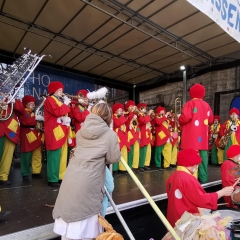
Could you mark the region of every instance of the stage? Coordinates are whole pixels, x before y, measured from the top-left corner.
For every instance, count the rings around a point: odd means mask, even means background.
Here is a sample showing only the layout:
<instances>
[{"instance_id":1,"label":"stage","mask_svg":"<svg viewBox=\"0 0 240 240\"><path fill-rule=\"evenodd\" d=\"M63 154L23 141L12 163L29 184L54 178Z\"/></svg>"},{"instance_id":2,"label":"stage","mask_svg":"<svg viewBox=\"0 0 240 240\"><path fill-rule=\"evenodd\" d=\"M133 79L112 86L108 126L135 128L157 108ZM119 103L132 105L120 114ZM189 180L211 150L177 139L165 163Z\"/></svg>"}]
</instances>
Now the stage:
<instances>
[{"instance_id":1,"label":"stage","mask_svg":"<svg viewBox=\"0 0 240 240\"><path fill-rule=\"evenodd\" d=\"M9 180L12 181L12 185L7 187L0 186L0 204L2 208L2 211L12 211L4 220L0 221L0 240L5 239L25 239L16 234L16 232L22 231L28 229L33 229L41 231L42 227L45 227L44 231L48 235L46 228L51 232L53 220L52 217L52 209L51 205L54 205L58 193L58 189L47 186L46 169L46 164L43 164L43 179L31 179L30 183L27 184L22 182L20 171L20 166L16 164L12 166ZM120 210L124 210L147 204L146 200L134 182L128 174L118 175L114 177L115 185L115 189L113 193L113 198L116 204L119 205ZM175 169L170 170L158 171L153 167L151 171L136 174L140 181L155 201L166 199L165 188L165 184L166 180ZM203 185L206 187L220 184L220 166L209 166L209 183ZM51 239L49 238L31 238L30 235L28 239ZM113 212L112 208L109 208L107 212L109 214ZM25 231L26 234L29 231ZM14 235L8 235L14 233Z\"/></svg>"}]
</instances>

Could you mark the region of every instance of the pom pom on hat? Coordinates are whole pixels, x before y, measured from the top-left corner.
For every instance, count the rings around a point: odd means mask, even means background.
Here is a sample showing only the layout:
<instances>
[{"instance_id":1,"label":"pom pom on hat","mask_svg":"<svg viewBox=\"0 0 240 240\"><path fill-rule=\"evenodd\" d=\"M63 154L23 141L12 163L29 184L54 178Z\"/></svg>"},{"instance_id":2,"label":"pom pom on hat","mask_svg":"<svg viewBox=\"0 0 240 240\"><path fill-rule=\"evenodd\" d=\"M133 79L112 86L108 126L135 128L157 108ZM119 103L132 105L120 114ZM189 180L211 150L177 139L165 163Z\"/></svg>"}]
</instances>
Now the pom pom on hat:
<instances>
[{"instance_id":1,"label":"pom pom on hat","mask_svg":"<svg viewBox=\"0 0 240 240\"><path fill-rule=\"evenodd\" d=\"M134 102L135 101L129 100L125 103L125 110L127 111L130 105L131 106L132 104L132 106L136 106Z\"/></svg>"},{"instance_id":2,"label":"pom pom on hat","mask_svg":"<svg viewBox=\"0 0 240 240\"><path fill-rule=\"evenodd\" d=\"M81 94L85 96L83 97L86 97L88 92L87 90L80 90L75 94L77 95Z\"/></svg>"},{"instance_id":3,"label":"pom pom on hat","mask_svg":"<svg viewBox=\"0 0 240 240\"><path fill-rule=\"evenodd\" d=\"M240 146L238 145L231 145L228 149L226 153L227 158L232 158L240 154Z\"/></svg>"},{"instance_id":4,"label":"pom pom on hat","mask_svg":"<svg viewBox=\"0 0 240 240\"><path fill-rule=\"evenodd\" d=\"M147 104L145 103L139 103L137 106L137 108L141 109L139 108L143 107L147 107Z\"/></svg>"},{"instance_id":5,"label":"pom pom on hat","mask_svg":"<svg viewBox=\"0 0 240 240\"><path fill-rule=\"evenodd\" d=\"M116 103L112 106L112 110L114 114L118 109L122 108L124 111L124 105L120 103Z\"/></svg>"},{"instance_id":6,"label":"pom pom on hat","mask_svg":"<svg viewBox=\"0 0 240 240\"><path fill-rule=\"evenodd\" d=\"M220 116L216 115L214 116L214 120L218 120L219 123L220 121Z\"/></svg>"},{"instance_id":7,"label":"pom pom on hat","mask_svg":"<svg viewBox=\"0 0 240 240\"><path fill-rule=\"evenodd\" d=\"M237 113L235 114L239 115L239 110L236 108L232 108L229 113L231 116L233 113Z\"/></svg>"},{"instance_id":8,"label":"pom pom on hat","mask_svg":"<svg viewBox=\"0 0 240 240\"><path fill-rule=\"evenodd\" d=\"M36 98L30 95L25 95L22 99L22 103L24 106L25 108L27 104L27 103L32 102L36 103Z\"/></svg>"},{"instance_id":9,"label":"pom pom on hat","mask_svg":"<svg viewBox=\"0 0 240 240\"><path fill-rule=\"evenodd\" d=\"M193 98L198 98L202 99L205 95L205 89L203 85L201 84L194 84L190 89L190 93L189 91L190 96L193 100Z\"/></svg>"},{"instance_id":10,"label":"pom pom on hat","mask_svg":"<svg viewBox=\"0 0 240 240\"><path fill-rule=\"evenodd\" d=\"M184 149L180 151L179 152L177 156L177 165L186 167L190 167L195 165L199 165L200 164L202 160L199 154L199 152L193 149Z\"/></svg>"},{"instance_id":11,"label":"pom pom on hat","mask_svg":"<svg viewBox=\"0 0 240 240\"><path fill-rule=\"evenodd\" d=\"M58 81L52 81L54 82L50 82L50 84L48 86L48 92L49 94L53 94L55 92L59 89L61 88L64 89L64 87L62 83Z\"/></svg>"},{"instance_id":12,"label":"pom pom on hat","mask_svg":"<svg viewBox=\"0 0 240 240\"><path fill-rule=\"evenodd\" d=\"M157 114L158 114L163 110L166 114L166 109L163 107L159 106L158 108L157 106L156 113Z\"/></svg>"}]
</instances>

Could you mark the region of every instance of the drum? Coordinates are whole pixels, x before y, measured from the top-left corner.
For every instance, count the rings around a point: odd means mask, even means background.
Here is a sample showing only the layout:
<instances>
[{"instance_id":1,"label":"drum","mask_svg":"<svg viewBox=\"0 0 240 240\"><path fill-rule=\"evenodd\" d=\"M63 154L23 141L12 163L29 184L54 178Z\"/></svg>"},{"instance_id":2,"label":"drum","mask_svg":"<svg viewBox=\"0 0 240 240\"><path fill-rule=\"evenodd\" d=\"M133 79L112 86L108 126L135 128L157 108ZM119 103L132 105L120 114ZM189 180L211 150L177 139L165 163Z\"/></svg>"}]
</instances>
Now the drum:
<instances>
[{"instance_id":1,"label":"drum","mask_svg":"<svg viewBox=\"0 0 240 240\"><path fill-rule=\"evenodd\" d=\"M237 187L232 194L231 197L233 204L237 205L239 208L240 204L240 187Z\"/></svg>"}]
</instances>

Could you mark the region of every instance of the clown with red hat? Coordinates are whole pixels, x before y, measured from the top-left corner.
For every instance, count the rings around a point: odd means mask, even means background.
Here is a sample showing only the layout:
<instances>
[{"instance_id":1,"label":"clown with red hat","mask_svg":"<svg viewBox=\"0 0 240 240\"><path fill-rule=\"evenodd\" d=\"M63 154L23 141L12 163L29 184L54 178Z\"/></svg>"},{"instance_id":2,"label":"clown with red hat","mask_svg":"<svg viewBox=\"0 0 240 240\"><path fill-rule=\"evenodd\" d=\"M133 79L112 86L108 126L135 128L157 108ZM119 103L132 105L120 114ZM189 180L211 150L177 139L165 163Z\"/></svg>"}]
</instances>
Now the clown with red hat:
<instances>
[{"instance_id":1,"label":"clown with red hat","mask_svg":"<svg viewBox=\"0 0 240 240\"><path fill-rule=\"evenodd\" d=\"M153 110L152 109L147 112L147 104L145 103L140 103L136 106L139 110L139 114L138 118L139 126L141 134L140 143L140 152L139 169L142 173L143 172L146 170L150 170L151 152L151 142L152 138L151 127L151 121L152 121L151 117L150 117L153 112Z\"/></svg>"},{"instance_id":2,"label":"clown with red hat","mask_svg":"<svg viewBox=\"0 0 240 240\"><path fill-rule=\"evenodd\" d=\"M179 123L182 129L181 144L181 148L184 149L190 148L192 149L199 150L202 159L202 163L199 166L198 177L199 181L203 183L207 182L208 178L208 144L209 146L208 139L209 126L213 121L213 115L212 110L208 103L203 100L203 98L205 95L205 87L201 84L195 84L190 88L190 92L189 92L191 99L184 104L181 115L179 117Z\"/></svg>"},{"instance_id":3,"label":"clown with red hat","mask_svg":"<svg viewBox=\"0 0 240 240\"><path fill-rule=\"evenodd\" d=\"M45 100L44 105L44 117L45 123L44 127L45 139L47 154L47 167L48 185L54 187L60 187L59 180L62 180L64 176L67 164L68 137L71 120L67 115L70 111L70 109L68 106L71 101L67 96L62 97L64 87L62 83L57 81L49 83L48 92L50 96Z\"/></svg>"},{"instance_id":4,"label":"clown with red hat","mask_svg":"<svg viewBox=\"0 0 240 240\"><path fill-rule=\"evenodd\" d=\"M127 120L126 124L128 135L128 139L130 146L130 150L128 153L128 164L130 168L133 168L133 171L137 173L138 172L139 162L140 147L139 143L140 137L140 132L138 124L138 111L134 101L130 100L128 100L125 104L125 110L127 111L125 117L127 114Z\"/></svg>"},{"instance_id":5,"label":"clown with red hat","mask_svg":"<svg viewBox=\"0 0 240 240\"><path fill-rule=\"evenodd\" d=\"M24 107L24 114L19 117L20 127L20 141L21 163L21 174L24 181L28 182L30 173L31 173L30 166L32 166L32 177L41 177L40 172L41 174L42 162L42 149L41 147L43 138L43 134L36 130L37 121L35 120L44 121L43 116L34 116L34 112L36 101L35 97L29 95L25 95L22 100L22 103Z\"/></svg>"},{"instance_id":6,"label":"clown with red hat","mask_svg":"<svg viewBox=\"0 0 240 240\"><path fill-rule=\"evenodd\" d=\"M116 103L112 106L113 120L113 130L117 133L122 157L128 164L128 152L130 149L130 144L129 146L127 127L126 129L127 118L125 117L124 106L124 105L120 103ZM121 162L119 163L117 163L113 164L113 169L115 175L119 169L121 174L122 173L126 172L126 169Z\"/></svg>"},{"instance_id":7,"label":"clown with red hat","mask_svg":"<svg viewBox=\"0 0 240 240\"><path fill-rule=\"evenodd\" d=\"M77 95L78 99L78 104L76 104L74 108L71 109L71 114L74 122L75 130L76 134L81 128L81 126L85 120L85 119L89 113L88 109L88 99L87 97L88 91L84 90L79 90L76 95Z\"/></svg>"},{"instance_id":8,"label":"clown with red hat","mask_svg":"<svg viewBox=\"0 0 240 240\"><path fill-rule=\"evenodd\" d=\"M12 163L13 155L15 148L16 144L18 144L20 128L18 120L18 117L24 113L24 108L21 102L22 101L16 100L18 99L13 99L12 103L14 103L13 108L11 103L2 107L1 111L0 109L0 114L1 118L6 118L6 120L4 120L0 121L0 185L10 185L11 183L8 179L8 177Z\"/></svg>"},{"instance_id":9,"label":"clown with red hat","mask_svg":"<svg viewBox=\"0 0 240 240\"><path fill-rule=\"evenodd\" d=\"M237 177L239 177L238 175L234 176L234 174L231 174L231 170L238 167L240 163L240 145L231 145L226 152L227 159L224 161L221 167L221 172L222 186L225 187L234 185L235 182ZM227 207L234 208L238 209L236 208L239 208L233 204L231 197L226 197L228 196L224 197L225 203L227 203ZM237 186L233 187L236 188Z\"/></svg>"},{"instance_id":10,"label":"clown with red hat","mask_svg":"<svg viewBox=\"0 0 240 240\"><path fill-rule=\"evenodd\" d=\"M224 123L220 131L220 134L225 143L223 147L221 148L224 148L224 159L228 158L227 157L226 153L228 149L231 145L240 145L240 129L239 110L236 108L232 108L231 110L230 108L229 114L230 118ZM229 137L226 137L227 136Z\"/></svg>"},{"instance_id":11,"label":"clown with red hat","mask_svg":"<svg viewBox=\"0 0 240 240\"><path fill-rule=\"evenodd\" d=\"M220 121L220 116L216 115L215 115L213 119L214 121L209 130L209 150L211 150L211 163L214 165L222 164L223 160L223 150L219 148L219 144L220 136L219 134L221 126Z\"/></svg>"},{"instance_id":12,"label":"clown with red hat","mask_svg":"<svg viewBox=\"0 0 240 240\"><path fill-rule=\"evenodd\" d=\"M203 208L215 210L218 208L218 199L224 196L230 196L233 191L233 187L226 187L216 192L210 193L206 193L198 181L193 175L202 160L200 154L199 156L199 151L192 149L186 149L180 150L177 156L177 170L171 174L166 183L166 191L168 199L167 218L172 227L175 227L175 223L179 220L185 211L190 213L195 214L199 213L199 208Z\"/></svg>"},{"instance_id":13,"label":"clown with red hat","mask_svg":"<svg viewBox=\"0 0 240 240\"><path fill-rule=\"evenodd\" d=\"M156 166L158 170L162 170L162 161L161 159L162 153L164 158L163 165L164 169L170 169L170 164L174 164L175 166L176 162L172 163L172 145L170 141L171 134L170 127L170 121L169 117L170 113L165 111L167 110L164 107L158 106L155 112L155 128L156 132L155 139L155 160Z\"/></svg>"}]
</instances>

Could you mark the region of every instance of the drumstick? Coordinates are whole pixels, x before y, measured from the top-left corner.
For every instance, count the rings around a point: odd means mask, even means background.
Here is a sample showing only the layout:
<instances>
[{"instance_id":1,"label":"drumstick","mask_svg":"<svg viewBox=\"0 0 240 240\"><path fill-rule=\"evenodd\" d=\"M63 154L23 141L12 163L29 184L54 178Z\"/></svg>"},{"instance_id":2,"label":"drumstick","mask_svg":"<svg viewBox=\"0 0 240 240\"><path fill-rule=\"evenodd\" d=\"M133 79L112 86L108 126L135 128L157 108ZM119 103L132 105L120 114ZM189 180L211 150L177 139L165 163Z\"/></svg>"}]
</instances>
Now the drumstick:
<instances>
[{"instance_id":1,"label":"drumstick","mask_svg":"<svg viewBox=\"0 0 240 240\"><path fill-rule=\"evenodd\" d=\"M238 183L240 180L240 178L238 178L234 184L231 186L235 187Z\"/></svg>"}]
</instances>

